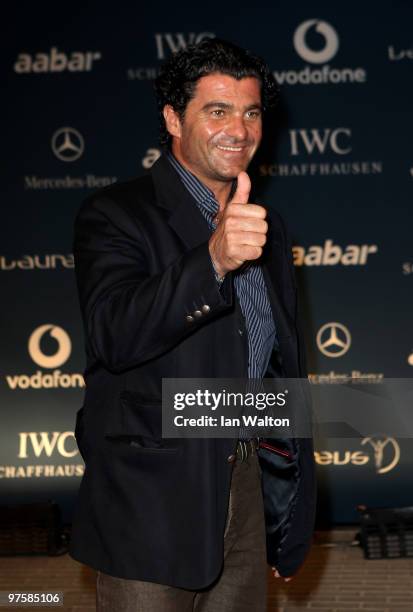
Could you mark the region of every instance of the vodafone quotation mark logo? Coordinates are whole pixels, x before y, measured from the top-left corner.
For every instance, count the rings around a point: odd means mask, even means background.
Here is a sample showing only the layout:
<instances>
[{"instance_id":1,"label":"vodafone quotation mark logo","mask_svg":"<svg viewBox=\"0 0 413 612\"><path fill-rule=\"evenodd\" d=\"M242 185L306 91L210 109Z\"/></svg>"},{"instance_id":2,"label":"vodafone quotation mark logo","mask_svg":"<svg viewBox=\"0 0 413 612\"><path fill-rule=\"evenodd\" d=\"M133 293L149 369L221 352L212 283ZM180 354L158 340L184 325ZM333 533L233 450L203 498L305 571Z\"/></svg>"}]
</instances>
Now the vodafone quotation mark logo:
<instances>
[{"instance_id":1,"label":"vodafone quotation mark logo","mask_svg":"<svg viewBox=\"0 0 413 612\"><path fill-rule=\"evenodd\" d=\"M69 127L64 127L57 130L52 137L51 144L53 152L58 159L65 162L73 162L80 158L84 151L84 140L81 134L76 129Z\"/></svg>"},{"instance_id":2,"label":"vodafone quotation mark logo","mask_svg":"<svg viewBox=\"0 0 413 612\"><path fill-rule=\"evenodd\" d=\"M298 55L305 61L315 64L321 64L330 61L337 53L339 46L339 38L337 33L333 26L326 22L315 19L310 19L300 24L294 33L293 38L294 47ZM313 26L317 33L324 38L324 45L322 49L318 50L311 49L308 45L307 40L307 34Z\"/></svg>"},{"instance_id":3,"label":"vodafone quotation mark logo","mask_svg":"<svg viewBox=\"0 0 413 612\"><path fill-rule=\"evenodd\" d=\"M332 358L340 357L348 351L351 345L351 335L348 329L342 324L335 322L331 322L323 325L318 331L316 339L319 350L326 356Z\"/></svg>"},{"instance_id":4,"label":"vodafone quotation mark logo","mask_svg":"<svg viewBox=\"0 0 413 612\"><path fill-rule=\"evenodd\" d=\"M62 388L83 388L85 384L82 374L77 372L63 372L58 368L67 362L72 352L72 343L70 337L64 329L54 324L43 324L35 329L28 338L28 352L32 360L38 367L47 369L45 371L38 369L34 372L11 373L6 375L6 382L11 390L16 390ZM46 353L45 341L52 339L53 348Z\"/></svg>"},{"instance_id":5,"label":"vodafone quotation mark logo","mask_svg":"<svg viewBox=\"0 0 413 612\"><path fill-rule=\"evenodd\" d=\"M70 356L72 347L70 338L66 332L60 327L50 324L46 324L37 328L31 335L29 339L28 346L29 355L35 363L41 367L48 368L57 368L67 361ZM56 340L58 344L58 348L54 355L48 355L44 354L41 348L41 344L42 338L49 332L50 336Z\"/></svg>"},{"instance_id":6,"label":"vodafone quotation mark logo","mask_svg":"<svg viewBox=\"0 0 413 612\"><path fill-rule=\"evenodd\" d=\"M352 67L343 65L339 67L330 65L330 60L334 59L339 50L340 38L335 28L329 23L320 19L310 19L298 24L292 35L292 41L295 52L304 62L304 66L297 69L274 70L273 75L279 85L309 85L355 83L365 83L368 75L363 67Z\"/></svg>"}]
</instances>

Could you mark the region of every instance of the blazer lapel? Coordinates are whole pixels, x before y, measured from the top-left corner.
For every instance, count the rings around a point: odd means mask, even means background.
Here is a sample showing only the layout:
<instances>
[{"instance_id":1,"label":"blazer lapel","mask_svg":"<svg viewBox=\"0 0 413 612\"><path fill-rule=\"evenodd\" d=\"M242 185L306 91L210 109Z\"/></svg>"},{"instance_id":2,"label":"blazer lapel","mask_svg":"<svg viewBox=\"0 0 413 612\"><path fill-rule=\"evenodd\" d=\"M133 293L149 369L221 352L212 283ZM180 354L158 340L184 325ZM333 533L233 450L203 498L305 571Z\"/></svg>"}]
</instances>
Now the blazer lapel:
<instances>
[{"instance_id":1,"label":"blazer lapel","mask_svg":"<svg viewBox=\"0 0 413 612\"><path fill-rule=\"evenodd\" d=\"M192 197L181 181L178 175L165 156L161 156L158 161L154 164L151 171L154 183L158 205L168 210L170 214L168 222L170 226L181 239L189 250L208 240L211 234L207 223Z\"/></svg>"}]
</instances>

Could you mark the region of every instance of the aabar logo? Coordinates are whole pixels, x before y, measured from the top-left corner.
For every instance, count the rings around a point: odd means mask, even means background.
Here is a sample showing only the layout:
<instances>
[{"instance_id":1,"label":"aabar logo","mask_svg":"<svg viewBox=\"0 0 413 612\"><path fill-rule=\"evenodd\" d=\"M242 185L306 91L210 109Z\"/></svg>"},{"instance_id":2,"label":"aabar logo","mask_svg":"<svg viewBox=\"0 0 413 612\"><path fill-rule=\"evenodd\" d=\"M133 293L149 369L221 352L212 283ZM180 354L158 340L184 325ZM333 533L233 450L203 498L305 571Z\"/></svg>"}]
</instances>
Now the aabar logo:
<instances>
[{"instance_id":1,"label":"aabar logo","mask_svg":"<svg viewBox=\"0 0 413 612\"><path fill-rule=\"evenodd\" d=\"M101 52L91 51L84 52L78 51L67 53L59 51L57 47L52 47L49 52L41 52L33 54L25 53L20 53L14 65L14 71L18 74L31 74L54 73L69 72L73 73L86 72L90 72L94 67L94 63L102 58Z\"/></svg>"},{"instance_id":2,"label":"aabar logo","mask_svg":"<svg viewBox=\"0 0 413 612\"><path fill-rule=\"evenodd\" d=\"M373 462L376 474L380 475L385 474L393 470L399 463L401 454L399 444L395 438L382 435L374 435L362 439L360 443L365 448L370 447L372 452L369 454L359 450L330 451L324 450L315 451L314 456L317 464L323 466L347 466L351 465L356 466L363 466Z\"/></svg>"},{"instance_id":3,"label":"aabar logo","mask_svg":"<svg viewBox=\"0 0 413 612\"><path fill-rule=\"evenodd\" d=\"M177 33L155 33L155 40L158 60L164 60L167 54L174 54L181 50L186 48L188 45L197 44L206 38L214 38L215 34L210 32L192 33L184 33L181 32Z\"/></svg>"},{"instance_id":4,"label":"aabar logo","mask_svg":"<svg viewBox=\"0 0 413 612\"><path fill-rule=\"evenodd\" d=\"M290 148L292 157L304 153L310 155L314 153L324 154L330 151L338 155L345 155L350 153L352 148L349 142L351 138L351 129L344 127L339 128L307 129L293 129L289 131L290 139Z\"/></svg>"},{"instance_id":5,"label":"aabar logo","mask_svg":"<svg viewBox=\"0 0 413 612\"><path fill-rule=\"evenodd\" d=\"M155 162L160 157L161 153L160 149L154 148L149 148L146 152L145 156L142 160L142 164L143 168L148 169L150 169Z\"/></svg>"},{"instance_id":6,"label":"aabar logo","mask_svg":"<svg viewBox=\"0 0 413 612\"><path fill-rule=\"evenodd\" d=\"M319 350L326 356L332 358L342 357L349 349L351 345L351 335L348 329L342 323L332 322L323 325L318 331L316 339Z\"/></svg>"},{"instance_id":7,"label":"aabar logo","mask_svg":"<svg viewBox=\"0 0 413 612\"><path fill-rule=\"evenodd\" d=\"M315 19L310 19L300 24L294 33L293 38L294 47L298 55L305 61L316 64L325 63L331 60L337 53L339 46L339 38L337 33L333 26L326 22ZM312 27L323 39L323 47L318 50L312 49L309 45L307 39L307 34Z\"/></svg>"},{"instance_id":8,"label":"aabar logo","mask_svg":"<svg viewBox=\"0 0 413 612\"><path fill-rule=\"evenodd\" d=\"M73 457L79 453L73 431L59 432L46 432L19 432L19 449L18 458L27 458L34 455L38 459L42 454L51 457L55 451L63 457L68 458Z\"/></svg>"},{"instance_id":9,"label":"aabar logo","mask_svg":"<svg viewBox=\"0 0 413 612\"><path fill-rule=\"evenodd\" d=\"M55 368L60 366L67 361L71 353L71 341L67 333L60 327L49 324L45 324L34 330L29 339L28 346L29 355L36 364L46 368ZM54 355L45 355L40 346L43 336L49 331L50 336L56 340L58 347Z\"/></svg>"},{"instance_id":10,"label":"aabar logo","mask_svg":"<svg viewBox=\"0 0 413 612\"><path fill-rule=\"evenodd\" d=\"M358 245L352 244L343 247L335 243L330 239L326 239L323 245L312 245L308 247L297 245L293 246L294 265L299 266L335 266L339 265L348 266L363 266L367 264L369 256L378 253L378 245L364 244Z\"/></svg>"},{"instance_id":11,"label":"aabar logo","mask_svg":"<svg viewBox=\"0 0 413 612\"><path fill-rule=\"evenodd\" d=\"M39 370L32 374L22 374L6 375L6 380L10 389L15 390L54 388L69 388L84 387L85 385L82 374L78 373L67 373L55 368L59 367L66 363L71 355L72 347L71 339L65 330L58 326L49 323L40 326L33 331L28 340L28 352L33 362L42 368L46 368L52 371L46 372ZM54 346L50 353L45 349L44 345L47 341Z\"/></svg>"}]
</instances>

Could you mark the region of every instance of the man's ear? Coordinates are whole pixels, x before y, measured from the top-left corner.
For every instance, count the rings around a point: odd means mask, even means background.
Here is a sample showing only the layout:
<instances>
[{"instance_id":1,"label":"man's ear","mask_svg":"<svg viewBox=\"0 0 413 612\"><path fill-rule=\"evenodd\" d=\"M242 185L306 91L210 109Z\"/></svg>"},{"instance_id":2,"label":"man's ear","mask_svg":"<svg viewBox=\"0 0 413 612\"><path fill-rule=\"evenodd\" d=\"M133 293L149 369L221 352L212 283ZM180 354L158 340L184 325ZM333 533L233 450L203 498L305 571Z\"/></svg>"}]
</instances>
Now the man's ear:
<instances>
[{"instance_id":1,"label":"man's ear","mask_svg":"<svg viewBox=\"0 0 413 612\"><path fill-rule=\"evenodd\" d=\"M165 105L163 110L163 114L165 121L167 130L171 136L179 138L181 137L181 131L182 127L180 118L178 114L171 105Z\"/></svg>"}]
</instances>

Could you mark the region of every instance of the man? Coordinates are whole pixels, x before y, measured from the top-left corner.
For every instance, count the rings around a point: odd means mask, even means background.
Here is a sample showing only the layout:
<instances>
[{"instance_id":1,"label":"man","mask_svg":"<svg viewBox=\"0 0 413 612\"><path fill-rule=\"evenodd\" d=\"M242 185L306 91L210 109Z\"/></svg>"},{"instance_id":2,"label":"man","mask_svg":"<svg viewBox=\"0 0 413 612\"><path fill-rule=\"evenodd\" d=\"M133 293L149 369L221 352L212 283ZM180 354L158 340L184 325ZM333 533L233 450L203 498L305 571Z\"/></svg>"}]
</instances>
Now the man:
<instances>
[{"instance_id":1,"label":"man","mask_svg":"<svg viewBox=\"0 0 413 612\"><path fill-rule=\"evenodd\" d=\"M240 439L161 439L161 378L248 378L305 376L302 340L297 334L295 286L290 243L279 215L249 201L251 184L246 170L261 141L263 112L273 105L276 95L275 82L262 60L229 43L214 38L180 52L165 65L156 83L165 151L146 177L110 186L87 199L76 220L74 253L87 348L86 400L77 417L76 438L86 465L73 527L71 556L97 569L97 605L99 611L262 611L266 609L266 561L273 567L274 575L288 579L297 571L309 547L314 515L314 485L312 447L309 440L260 441L248 439L241 430Z\"/></svg>"}]
</instances>

